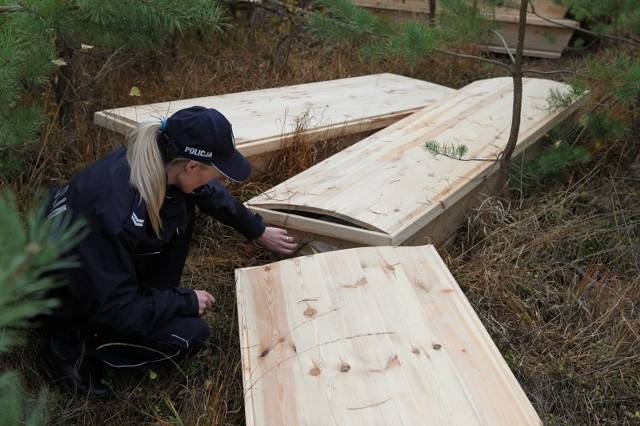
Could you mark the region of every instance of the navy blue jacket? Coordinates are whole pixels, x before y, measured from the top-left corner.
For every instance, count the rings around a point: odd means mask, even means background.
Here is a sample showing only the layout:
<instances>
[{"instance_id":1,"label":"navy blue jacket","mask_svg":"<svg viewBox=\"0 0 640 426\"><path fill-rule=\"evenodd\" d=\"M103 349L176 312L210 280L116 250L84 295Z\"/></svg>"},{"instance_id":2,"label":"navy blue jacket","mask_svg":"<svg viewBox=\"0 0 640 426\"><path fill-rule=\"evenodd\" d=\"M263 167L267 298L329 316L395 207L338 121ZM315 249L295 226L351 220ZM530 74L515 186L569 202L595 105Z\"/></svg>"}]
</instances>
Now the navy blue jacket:
<instances>
[{"instance_id":1,"label":"navy blue jacket","mask_svg":"<svg viewBox=\"0 0 640 426\"><path fill-rule=\"evenodd\" d=\"M67 185L56 191L49 205L49 215L70 214L75 218L82 217L88 222L89 234L78 244L72 253L82 266L64 271L68 284L58 294L63 303L54 316L62 323L76 322L76 326L97 333L133 338L146 335L161 322L176 316L192 316L198 314L198 302L194 290L180 287L165 289L154 288L153 284L141 286L137 276L134 261L134 256L160 251L172 240L176 233L184 232L194 217L188 213L196 206L205 213L234 228L250 241L264 233L265 226L259 216L252 213L217 181L213 181L190 194L186 194L171 186L160 212L163 225L161 239L156 236L147 217L146 207L139 193L129 182L130 171L126 156L126 147L121 147L73 176Z\"/></svg>"}]
</instances>

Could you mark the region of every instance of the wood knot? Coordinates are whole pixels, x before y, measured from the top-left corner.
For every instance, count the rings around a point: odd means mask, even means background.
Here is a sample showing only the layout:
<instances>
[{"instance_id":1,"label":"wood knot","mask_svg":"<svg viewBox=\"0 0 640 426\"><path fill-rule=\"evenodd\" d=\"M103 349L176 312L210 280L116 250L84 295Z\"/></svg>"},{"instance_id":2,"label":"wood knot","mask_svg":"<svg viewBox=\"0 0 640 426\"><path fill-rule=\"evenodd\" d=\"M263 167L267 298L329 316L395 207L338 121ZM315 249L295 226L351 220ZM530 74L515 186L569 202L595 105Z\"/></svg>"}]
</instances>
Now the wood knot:
<instances>
[{"instance_id":1,"label":"wood knot","mask_svg":"<svg viewBox=\"0 0 640 426\"><path fill-rule=\"evenodd\" d=\"M321 374L321 370L316 367L314 367L309 370L309 374L313 376L317 376Z\"/></svg>"},{"instance_id":2,"label":"wood knot","mask_svg":"<svg viewBox=\"0 0 640 426\"><path fill-rule=\"evenodd\" d=\"M353 284L342 284L341 287L346 288L356 288L367 285L368 283L366 277L363 277Z\"/></svg>"},{"instance_id":3,"label":"wood knot","mask_svg":"<svg viewBox=\"0 0 640 426\"><path fill-rule=\"evenodd\" d=\"M436 343L434 344L433 345L433 349L438 350L440 350L442 346L441 344Z\"/></svg>"},{"instance_id":4,"label":"wood knot","mask_svg":"<svg viewBox=\"0 0 640 426\"><path fill-rule=\"evenodd\" d=\"M340 371L342 372L346 372L350 371L351 368L349 364L345 363L342 363L340 367Z\"/></svg>"},{"instance_id":5,"label":"wood knot","mask_svg":"<svg viewBox=\"0 0 640 426\"><path fill-rule=\"evenodd\" d=\"M304 316L308 317L312 317L316 315L317 311L315 308L309 307L304 311Z\"/></svg>"},{"instance_id":6,"label":"wood knot","mask_svg":"<svg viewBox=\"0 0 640 426\"><path fill-rule=\"evenodd\" d=\"M270 351L270 348L266 348L260 355L260 358L263 358L267 356Z\"/></svg>"}]
</instances>

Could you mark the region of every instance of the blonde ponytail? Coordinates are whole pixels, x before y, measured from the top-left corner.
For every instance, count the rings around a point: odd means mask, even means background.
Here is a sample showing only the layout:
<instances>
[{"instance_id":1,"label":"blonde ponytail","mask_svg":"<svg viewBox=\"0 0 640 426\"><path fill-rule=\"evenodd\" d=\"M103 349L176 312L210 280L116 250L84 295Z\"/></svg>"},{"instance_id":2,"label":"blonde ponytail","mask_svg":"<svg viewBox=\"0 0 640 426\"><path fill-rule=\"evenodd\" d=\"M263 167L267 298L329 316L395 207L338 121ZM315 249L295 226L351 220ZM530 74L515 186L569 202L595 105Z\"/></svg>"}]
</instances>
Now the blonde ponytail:
<instances>
[{"instance_id":1,"label":"blonde ponytail","mask_svg":"<svg viewBox=\"0 0 640 426\"><path fill-rule=\"evenodd\" d=\"M137 189L146 205L149 219L155 233L159 238L162 227L160 211L166 195L167 179L164 165L164 161L156 140L157 135L160 129L160 121L141 123L129 136L129 145L127 151L127 159L131 170L130 183Z\"/></svg>"}]
</instances>

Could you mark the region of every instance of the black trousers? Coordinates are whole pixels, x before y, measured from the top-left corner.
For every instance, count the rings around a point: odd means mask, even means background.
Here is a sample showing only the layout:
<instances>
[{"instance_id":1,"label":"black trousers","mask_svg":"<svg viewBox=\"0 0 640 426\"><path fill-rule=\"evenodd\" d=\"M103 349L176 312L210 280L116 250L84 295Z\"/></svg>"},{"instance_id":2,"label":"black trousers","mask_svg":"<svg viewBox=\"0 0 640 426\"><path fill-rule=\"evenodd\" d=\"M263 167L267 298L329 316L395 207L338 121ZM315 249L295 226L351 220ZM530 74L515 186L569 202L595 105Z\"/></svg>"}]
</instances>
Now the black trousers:
<instances>
[{"instance_id":1,"label":"black trousers","mask_svg":"<svg viewBox=\"0 0 640 426\"><path fill-rule=\"evenodd\" d=\"M148 335L132 341L111 336L107 340L96 338L89 329L80 333L76 331L59 333L59 345L65 353L65 358L73 359L79 355L86 360L89 365L101 360L106 365L117 368L145 368L160 364L168 365L178 361L187 355L196 353L205 343L209 335L209 327L204 319L195 317L174 317L162 322ZM188 224L183 232L177 233L172 241L162 252L150 255L139 256L135 258L137 277L141 286L152 286L159 289L168 289L178 286L187 257L195 223L195 209L190 209Z\"/></svg>"},{"instance_id":2,"label":"black trousers","mask_svg":"<svg viewBox=\"0 0 640 426\"><path fill-rule=\"evenodd\" d=\"M203 346L209 335L208 323L199 317L174 317L163 322L147 336L134 342L97 342L95 354L107 365L117 368L142 368L159 363L166 364L177 361L186 355L195 353ZM165 289L176 287L179 283L187 257L193 233L195 221L195 210L193 206L188 212L188 224L183 232L177 233L172 241L163 252L152 255L141 256L135 259L138 279L141 286L150 285L156 288Z\"/></svg>"},{"instance_id":3,"label":"black trousers","mask_svg":"<svg viewBox=\"0 0 640 426\"><path fill-rule=\"evenodd\" d=\"M149 368L155 366L166 366L178 362L187 355L193 355L202 348L209 335L209 328L207 322L198 317L177 317L164 322L149 335L144 338L133 342L128 341L96 342L88 339L86 355L95 357L107 365L114 368Z\"/></svg>"}]
</instances>

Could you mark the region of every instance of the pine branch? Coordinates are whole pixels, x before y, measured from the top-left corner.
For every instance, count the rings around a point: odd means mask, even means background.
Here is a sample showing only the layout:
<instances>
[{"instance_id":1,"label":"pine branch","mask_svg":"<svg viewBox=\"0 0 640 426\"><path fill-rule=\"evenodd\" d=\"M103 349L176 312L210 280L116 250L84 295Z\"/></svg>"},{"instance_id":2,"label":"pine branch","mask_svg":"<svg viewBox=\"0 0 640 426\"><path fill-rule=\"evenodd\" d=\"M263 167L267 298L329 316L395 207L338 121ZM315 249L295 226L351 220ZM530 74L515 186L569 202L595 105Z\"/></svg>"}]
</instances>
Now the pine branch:
<instances>
[{"instance_id":1,"label":"pine branch","mask_svg":"<svg viewBox=\"0 0 640 426\"><path fill-rule=\"evenodd\" d=\"M425 149L435 155L440 155L452 159L462 161L484 161L493 162L497 159L469 158L463 158L469 150L465 144L456 145L453 143L441 143L433 140L425 142L424 147Z\"/></svg>"}]
</instances>

